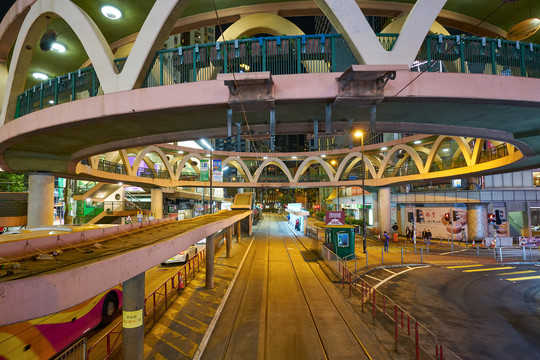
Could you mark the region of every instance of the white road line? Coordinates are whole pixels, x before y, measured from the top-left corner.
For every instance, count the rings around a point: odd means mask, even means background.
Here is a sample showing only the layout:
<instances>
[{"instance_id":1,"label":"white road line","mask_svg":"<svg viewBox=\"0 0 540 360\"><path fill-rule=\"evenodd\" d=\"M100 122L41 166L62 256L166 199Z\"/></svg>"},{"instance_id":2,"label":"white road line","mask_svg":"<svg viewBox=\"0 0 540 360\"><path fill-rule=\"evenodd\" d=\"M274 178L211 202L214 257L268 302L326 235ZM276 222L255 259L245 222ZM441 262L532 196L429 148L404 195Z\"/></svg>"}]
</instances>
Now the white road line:
<instances>
[{"instance_id":1,"label":"white road line","mask_svg":"<svg viewBox=\"0 0 540 360\"><path fill-rule=\"evenodd\" d=\"M384 268L384 270L392 274L394 274L396 273L386 268Z\"/></svg>"},{"instance_id":2,"label":"white road line","mask_svg":"<svg viewBox=\"0 0 540 360\"><path fill-rule=\"evenodd\" d=\"M463 249L461 250L453 251L453 253L464 252L470 249ZM442 253L438 255L445 255L452 254L451 250L450 252Z\"/></svg>"},{"instance_id":3,"label":"white road line","mask_svg":"<svg viewBox=\"0 0 540 360\"><path fill-rule=\"evenodd\" d=\"M427 265L423 266L419 266L406 269L401 272L395 274L391 276L390 276L374 286L372 287L375 289L382 285L389 280L397 276L405 273L412 270L421 268L430 267L430 265Z\"/></svg>"},{"instance_id":4,"label":"white road line","mask_svg":"<svg viewBox=\"0 0 540 360\"><path fill-rule=\"evenodd\" d=\"M382 282L382 280L369 275L366 275L364 276L380 282L381 280Z\"/></svg>"}]
</instances>

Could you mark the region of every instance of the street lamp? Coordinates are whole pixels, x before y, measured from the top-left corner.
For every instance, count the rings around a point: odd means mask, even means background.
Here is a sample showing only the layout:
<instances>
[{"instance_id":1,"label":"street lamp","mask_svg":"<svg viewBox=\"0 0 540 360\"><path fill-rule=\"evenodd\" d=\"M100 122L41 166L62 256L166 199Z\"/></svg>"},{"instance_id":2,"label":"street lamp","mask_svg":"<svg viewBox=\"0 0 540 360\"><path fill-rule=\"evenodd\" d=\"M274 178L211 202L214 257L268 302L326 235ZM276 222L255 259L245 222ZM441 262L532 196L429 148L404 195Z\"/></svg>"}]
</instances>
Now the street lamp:
<instances>
[{"instance_id":1,"label":"street lamp","mask_svg":"<svg viewBox=\"0 0 540 360\"><path fill-rule=\"evenodd\" d=\"M366 227L365 204L365 190L364 186L365 176L365 172L364 149L364 135L362 131L357 130L356 132L355 130L354 136L361 139L361 143L362 165L361 169L362 183L362 205L363 227L363 251L365 254L367 250L366 245Z\"/></svg>"}]
</instances>

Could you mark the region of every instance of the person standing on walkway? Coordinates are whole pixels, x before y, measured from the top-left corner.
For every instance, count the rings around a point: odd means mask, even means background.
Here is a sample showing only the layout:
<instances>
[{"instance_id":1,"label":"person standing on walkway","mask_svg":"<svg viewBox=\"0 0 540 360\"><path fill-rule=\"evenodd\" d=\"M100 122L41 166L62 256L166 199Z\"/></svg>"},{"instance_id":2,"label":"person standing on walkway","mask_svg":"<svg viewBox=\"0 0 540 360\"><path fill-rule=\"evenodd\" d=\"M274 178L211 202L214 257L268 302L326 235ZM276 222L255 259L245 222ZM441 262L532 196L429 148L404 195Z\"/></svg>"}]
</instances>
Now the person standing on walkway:
<instances>
[{"instance_id":1,"label":"person standing on walkway","mask_svg":"<svg viewBox=\"0 0 540 360\"><path fill-rule=\"evenodd\" d=\"M425 244L427 236L427 231L424 229L422 232L422 237Z\"/></svg>"},{"instance_id":2,"label":"person standing on walkway","mask_svg":"<svg viewBox=\"0 0 540 360\"><path fill-rule=\"evenodd\" d=\"M384 231L383 239L384 245L384 251L388 253L389 251L389 237L386 231Z\"/></svg>"},{"instance_id":3,"label":"person standing on walkway","mask_svg":"<svg viewBox=\"0 0 540 360\"><path fill-rule=\"evenodd\" d=\"M406 240L407 242L410 241L411 237L411 230L407 225L406 229L405 234L406 232Z\"/></svg>"},{"instance_id":4,"label":"person standing on walkway","mask_svg":"<svg viewBox=\"0 0 540 360\"><path fill-rule=\"evenodd\" d=\"M430 230L428 229L426 232L426 241L428 245L431 243L432 234Z\"/></svg>"}]
</instances>

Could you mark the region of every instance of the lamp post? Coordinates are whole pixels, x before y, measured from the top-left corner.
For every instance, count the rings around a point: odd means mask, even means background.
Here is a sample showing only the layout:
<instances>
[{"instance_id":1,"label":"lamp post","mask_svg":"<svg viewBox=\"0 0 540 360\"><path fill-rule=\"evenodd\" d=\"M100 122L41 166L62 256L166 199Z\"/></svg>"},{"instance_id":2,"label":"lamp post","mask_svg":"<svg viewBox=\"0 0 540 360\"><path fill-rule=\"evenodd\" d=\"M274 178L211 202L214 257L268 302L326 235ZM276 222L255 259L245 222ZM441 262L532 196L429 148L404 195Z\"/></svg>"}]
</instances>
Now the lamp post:
<instances>
[{"instance_id":1,"label":"lamp post","mask_svg":"<svg viewBox=\"0 0 540 360\"><path fill-rule=\"evenodd\" d=\"M366 245L366 227L365 204L365 190L364 186L365 182L365 172L364 149L364 135L362 131L356 131L354 135L357 139L359 137L361 140L362 168L361 166L362 186L362 205L363 227L363 251L365 254L367 250Z\"/></svg>"}]
</instances>

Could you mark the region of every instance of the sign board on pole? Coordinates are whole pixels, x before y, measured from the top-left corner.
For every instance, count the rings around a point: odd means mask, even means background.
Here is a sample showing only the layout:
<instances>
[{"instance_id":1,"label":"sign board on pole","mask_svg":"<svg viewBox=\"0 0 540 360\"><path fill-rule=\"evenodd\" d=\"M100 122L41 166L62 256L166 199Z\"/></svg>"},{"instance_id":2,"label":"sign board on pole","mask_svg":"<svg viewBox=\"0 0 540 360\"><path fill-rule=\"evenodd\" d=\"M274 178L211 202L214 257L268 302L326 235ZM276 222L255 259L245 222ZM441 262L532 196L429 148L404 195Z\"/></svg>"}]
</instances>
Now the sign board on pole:
<instances>
[{"instance_id":1,"label":"sign board on pole","mask_svg":"<svg viewBox=\"0 0 540 360\"><path fill-rule=\"evenodd\" d=\"M149 220L152 221L150 220L154 220L154 218L155 218L153 213L152 212L149 216Z\"/></svg>"},{"instance_id":2,"label":"sign board on pole","mask_svg":"<svg viewBox=\"0 0 540 360\"><path fill-rule=\"evenodd\" d=\"M143 215L143 212L141 211L137 211L137 217L138 219L142 219Z\"/></svg>"},{"instance_id":3,"label":"sign board on pole","mask_svg":"<svg viewBox=\"0 0 540 360\"><path fill-rule=\"evenodd\" d=\"M343 211L326 211L325 218L325 224L328 225L345 225L345 212Z\"/></svg>"},{"instance_id":4,"label":"sign board on pole","mask_svg":"<svg viewBox=\"0 0 540 360\"><path fill-rule=\"evenodd\" d=\"M209 181L209 161L206 159L201 159L200 162L200 180L203 181Z\"/></svg>"},{"instance_id":5,"label":"sign board on pole","mask_svg":"<svg viewBox=\"0 0 540 360\"><path fill-rule=\"evenodd\" d=\"M220 159L213 159L212 170L213 177L213 181L221 182L222 180L222 160Z\"/></svg>"}]
</instances>

